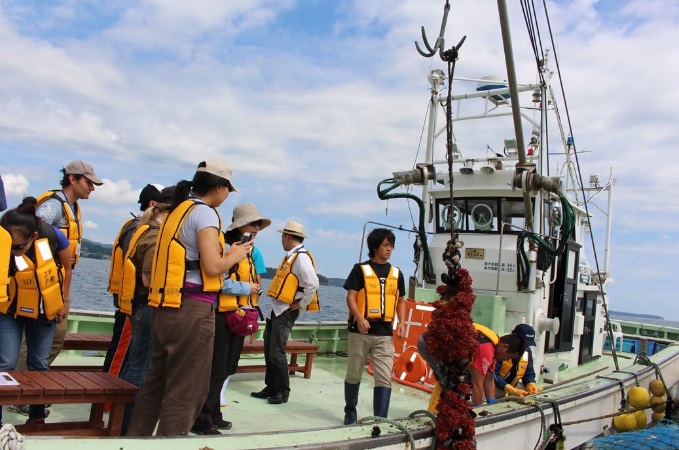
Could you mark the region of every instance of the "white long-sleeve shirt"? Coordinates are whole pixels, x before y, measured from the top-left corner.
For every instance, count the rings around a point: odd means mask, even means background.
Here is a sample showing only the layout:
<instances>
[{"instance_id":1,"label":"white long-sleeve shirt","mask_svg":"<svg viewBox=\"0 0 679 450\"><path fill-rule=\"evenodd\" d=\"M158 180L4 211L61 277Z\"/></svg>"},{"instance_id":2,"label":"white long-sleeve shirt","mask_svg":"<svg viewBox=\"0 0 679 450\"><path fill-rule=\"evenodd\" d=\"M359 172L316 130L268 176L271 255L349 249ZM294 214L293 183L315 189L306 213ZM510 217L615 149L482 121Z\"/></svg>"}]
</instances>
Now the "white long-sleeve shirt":
<instances>
[{"instance_id":1,"label":"white long-sleeve shirt","mask_svg":"<svg viewBox=\"0 0 679 450\"><path fill-rule=\"evenodd\" d=\"M298 288L303 290L297 292L293 301L299 301L300 309L306 310L319 286L319 281L311 260L308 254L300 252L297 256L291 269L291 273L297 276L299 283ZM272 312L277 317L289 308L289 304L280 301L272 298L271 308L266 317L270 320ZM299 249L304 246L301 244L286 252L286 259L288 259Z\"/></svg>"}]
</instances>

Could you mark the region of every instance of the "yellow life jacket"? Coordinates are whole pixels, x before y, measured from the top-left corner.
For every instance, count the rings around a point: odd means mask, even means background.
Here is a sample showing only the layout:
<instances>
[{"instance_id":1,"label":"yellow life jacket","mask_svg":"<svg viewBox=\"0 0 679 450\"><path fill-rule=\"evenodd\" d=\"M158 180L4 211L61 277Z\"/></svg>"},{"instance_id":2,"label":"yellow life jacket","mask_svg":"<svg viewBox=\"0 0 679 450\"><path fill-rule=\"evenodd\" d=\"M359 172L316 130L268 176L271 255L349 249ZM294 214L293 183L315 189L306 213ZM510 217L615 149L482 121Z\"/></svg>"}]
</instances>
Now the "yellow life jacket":
<instances>
[{"instance_id":1,"label":"yellow life jacket","mask_svg":"<svg viewBox=\"0 0 679 450\"><path fill-rule=\"evenodd\" d=\"M297 258L299 253L304 253L308 255L315 270L315 262L311 253L301 247L288 257L284 257L275 274L271 284L268 290L267 295L284 303L288 304L292 304L298 291L302 292L303 288L299 288L299 281L296 275L290 272ZM320 308L318 298L318 292L315 291L312 300L307 307L307 311L317 312Z\"/></svg>"},{"instance_id":2,"label":"yellow life jacket","mask_svg":"<svg viewBox=\"0 0 679 450\"><path fill-rule=\"evenodd\" d=\"M70 248L72 267L75 267L79 259L82 236L81 212L78 203L74 203L72 209L70 204L60 196L55 193L60 192L64 192L59 190L51 190L45 192L37 198L37 208L45 201L53 198L61 202L64 216L68 219L68 225L60 229L66 236L70 242Z\"/></svg>"},{"instance_id":3,"label":"yellow life jacket","mask_svg":"<svg viewBox=\"0 0 679 450\"><path fill-rule=\"evenodd\" d=\"M356 302L358 309L362 313L363 317L369 320L381 320L385 322L391 322L394 318L397 302L401 294L398 289L398 284L400 271L396 266L391 266L387 278L383 281L376 275L369 263L361 264L364 280L364 286L357 294Z\"/></svg>"},{"instance_id":4,"label":"yellow life jacket","mask_svg":"<svg viewBox=\"0 0 679 450\"><path fill-rule=\"evenodd\" d=\"M136 254L139 242L151 227L148 223L137 228L130 241L128 249L124 258L122 272L120 300L120 312L130 315L132 314L132 301L135 295L137 279L138 279L137 269L133 261L133 259Z\"/></svg>"},{"instance_id":5,"label":"yellow life jacket","mask_svg":"<svg viewBox=\"0 0 679 450\"><path fill-rule=\"evenodd\" d=\"M219 297L219 312L230 311L236 310L239 307L254 307L258 306L259 295L252 293L248 295L234 295L221 293ZM250 254L246 258L240 261L234 269L228 274L228 278L238 281L249 283L255 282L256 278L256 273L254 263Z\"/></svg>"},{"instance_id":6,"label":"yellow life jacket","mask_svg":"<svg viewBox=\"0 0 679 450\"><path fill-rule=\"evenodd\" d=\"M9 293L9 285L10 281L9 270L9 266L11 254L12 237L8 231L1 227L0 228L0 304L6 303L10 300Z\"/></svg>"},{"instance_id":7,"label":"yellow life jacket","mask_svg":"<svg viewBox=\"0 0 679 450\"><path fill-rule=\"evenodd\" d=\"M496 346L499 342L499 336L494 331L489 328L485 326L480 324L474 323L473 325L478 334L486 338Z\"/></svg>"},{"instance_id":8,"label":"yellow life jacket","mask_svg":"<svg viewBox=\"0 0 679 450\"><path fill-rule=\"evenodd\" d=\"M21 316L35 319L43 311L48 320L54 319L63 307L63 296L62 291L63 275L50 247L49 239L45 238L38 238L34 243L34 257L30 258L24 255L14 257L14 272L10 279L9 290L10 302L0 303L0 312L7 314L11 305L16 304L14 317Z\"/></svg>"},{"instance_id":9,"label":"yellow life jacket","mask_svg":"<svg viewBox=\"0 0 679 450\"><path fill-rule=\"evenodd\" d=\"M114 242L111 255L109 278L108 292L114 295L114 306L119 309L119 299L122 289L123 266L126 250L123 246L125 240L123 236L132 231L137 226L138 222L135 218L127 220L120 230Z\"/></svg>"},{"instance_id":10,"label":"yellow life jacket","mask_svg":"<svg viewBox=\"0 0 679 450\"><path fill-rule=\"evenodd\" d=\"M212 277L207 275L198 261L186 261L186 250L178 238L181 227L195 205L202 202L195 199L187 199L168 214L161 224L155 250L149 290L149 305L155 307L163 306L177 308L181 307L181 293L186 292L214 292L216 296L223 286L223 276ZM202 286L198 288L185 288L186 270L195 266L200 269ZM223 233L219 232L219 239L220 251L222 254L225 246ZM221 229L221 219L217 211L215 211L219 219L219 228Z\"/></svg>"},{"instance_id":11,"label":"yellow life jacket","mask_svg":"<svg viewBox=\"0 0 679 450\"><path fill-rule=\"evenodd\" d=\"M525 373L529 363L529 354L527 350L519 360L516 369L516 374L513 380L509 381L505 380L514 387L522 379ZM500 377L503 379L509 375L514 365L512 358L507 360L503 361L500 370Z\"/></svg>"}]
</instances>

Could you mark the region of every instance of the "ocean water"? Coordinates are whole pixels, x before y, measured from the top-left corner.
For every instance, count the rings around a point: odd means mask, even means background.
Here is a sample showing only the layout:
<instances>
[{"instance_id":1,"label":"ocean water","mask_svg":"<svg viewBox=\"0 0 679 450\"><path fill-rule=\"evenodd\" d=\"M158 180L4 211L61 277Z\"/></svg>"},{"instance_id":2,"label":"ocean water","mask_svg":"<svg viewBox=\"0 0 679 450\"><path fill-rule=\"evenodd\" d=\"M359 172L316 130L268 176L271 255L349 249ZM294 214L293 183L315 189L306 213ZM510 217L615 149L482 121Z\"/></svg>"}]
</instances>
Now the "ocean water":
<instances>
[{"instance_id":1,"label":"ocean water","mask_svg":"<svg viewBox=\"0 0 679 450\"><path fill-rule=\"evenodd\" d=\"M107 292L110 261L88 258L81 258L73 274L71 289L71 308L75 310L88 310L112 312L115 310L111 294ZM307 312L298 320L305 321L346 321L348 310L346 304L346 291L342 288L331 286L319 286L319 299L321 306L321 311L314 313ZM270 300L264 295L260 302L263 313L268 312ZM271 281L266 278L263 283L265 293Z\"/></svg>"},{"instance_id":2,"label":"ocean water","mask_svg":"<svg viewBox=\"0 0 679 450\"><path fill-rule=\"evenodd\" d=\"M73 279L71 289L72 309L85 310L106 311L113 312L114 308L111 295L107 292L109 267L109 261L89 258L81 258L78 265L73 274ZM346 291L342 288L331 286L319 286L319 296L321 304L321 311L317 313L305 313L300 320L307 321L346 321L348 310L346 304ZM627 316L612 315L612 317L627 320L639 321L644 323L674 327L679 327L679 322L666 320L640 319ZM270 301L264 295L260 303L263 312L268 311ZM271 280L263 279L264 291L268 288Z\"/></svg>"}]
</instances>

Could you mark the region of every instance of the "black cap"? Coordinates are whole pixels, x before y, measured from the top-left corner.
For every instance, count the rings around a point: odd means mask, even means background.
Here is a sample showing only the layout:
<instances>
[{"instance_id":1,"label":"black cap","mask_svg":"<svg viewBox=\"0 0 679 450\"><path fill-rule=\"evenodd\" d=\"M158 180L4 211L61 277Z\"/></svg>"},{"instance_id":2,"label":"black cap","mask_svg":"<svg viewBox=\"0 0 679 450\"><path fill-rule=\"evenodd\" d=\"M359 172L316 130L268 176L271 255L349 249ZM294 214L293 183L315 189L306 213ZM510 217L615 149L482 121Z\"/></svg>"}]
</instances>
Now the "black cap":
<instances>
[{"instance_id":1,"label":"black cap","mask_svg":"<svg viewBox=\"0 0 679 450\"><path fill-rule=\"evenodd\" d=\"M176 186L173 185L162 189L160 192L156 201L159 203L168 204L172 204L174 200L175 196Z\"/></svg>"},{"instance_id":2,"label":"black cap","mask_svg":"<svg viewBox=\"0 0 679 450\"><path fill-rule=\"evenodd\" d=\"M160 189L162 189L162 186L152 184L148 184L141 190L138 202L140 205L140 210L145 211L149 206L151 201L157 201L160 194Z\"/></svg>"},{"instance_id":3,"label":"black cap","mask_svg":"<svg viewBox=\"0 0 679 450\"><path fill-rule=\"evenodd\" d=\"M527 346L537 346L535 339L535 332L534 328L529 325L525 324L518 324L513 330L511 334L517 335L521 337L524 341Z\"/></svg>"}]
</instances>

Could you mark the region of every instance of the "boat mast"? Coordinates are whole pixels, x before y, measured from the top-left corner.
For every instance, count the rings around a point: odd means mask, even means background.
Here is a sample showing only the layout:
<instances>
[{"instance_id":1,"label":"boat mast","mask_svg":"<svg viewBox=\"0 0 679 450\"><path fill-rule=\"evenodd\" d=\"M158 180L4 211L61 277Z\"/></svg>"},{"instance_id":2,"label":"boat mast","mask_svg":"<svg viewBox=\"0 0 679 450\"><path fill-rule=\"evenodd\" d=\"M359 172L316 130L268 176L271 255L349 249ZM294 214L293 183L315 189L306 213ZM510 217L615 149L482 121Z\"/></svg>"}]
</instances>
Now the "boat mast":
<instances>
[{"instance_id":1,"label":"boat mast","mask_svg":"<svg viewBox=\"0 0 679 450\"><path fill-rule=\"evenodd\" d=\"M424 163L428 166L433 164L434 154L434 142L435 138L438 109L437 108L438 104L439 88L443 86L445 77L443 71L439 69L432 71L428 77L431 93L428 115L429 119ZM426 182L422 185L422 197L425 218L429 218L430 214L430 183ZM423 287L424 273L424 255L420 255L418 262L417 277L419 285Z\"/></svg>"},{"instance_id":2,"label":"boat mast","mask_svg":"<svg viewBox=\"0 0 679 450\"><path fill-rule=\"evenodd\" d=\"M520 111L520 105L518 93L517 84L509 22L507 6L505 0L498 0L498 7L501 29L510 94L514 126L518 151L519 161L516 167L517 175L526 169L526 156L523 132ZM523 195L526 220L526 228L534 231L533 226L532 206L529 192L524 191Z\"/></svg>"},{"instance_id":3,"label":"boat mast","mask_svg":"<svg viewBox=\"0 0 679 450\"><path fill-rule=\"evenodd\" d=\"M607 216L606 233L604 265L604 272L607 278L610 278L610 247L612 224L613 193L613 187L615 183L612 172L612 168L611 167L609 176L608 195Z\"/></svg>"}]
</instances>

